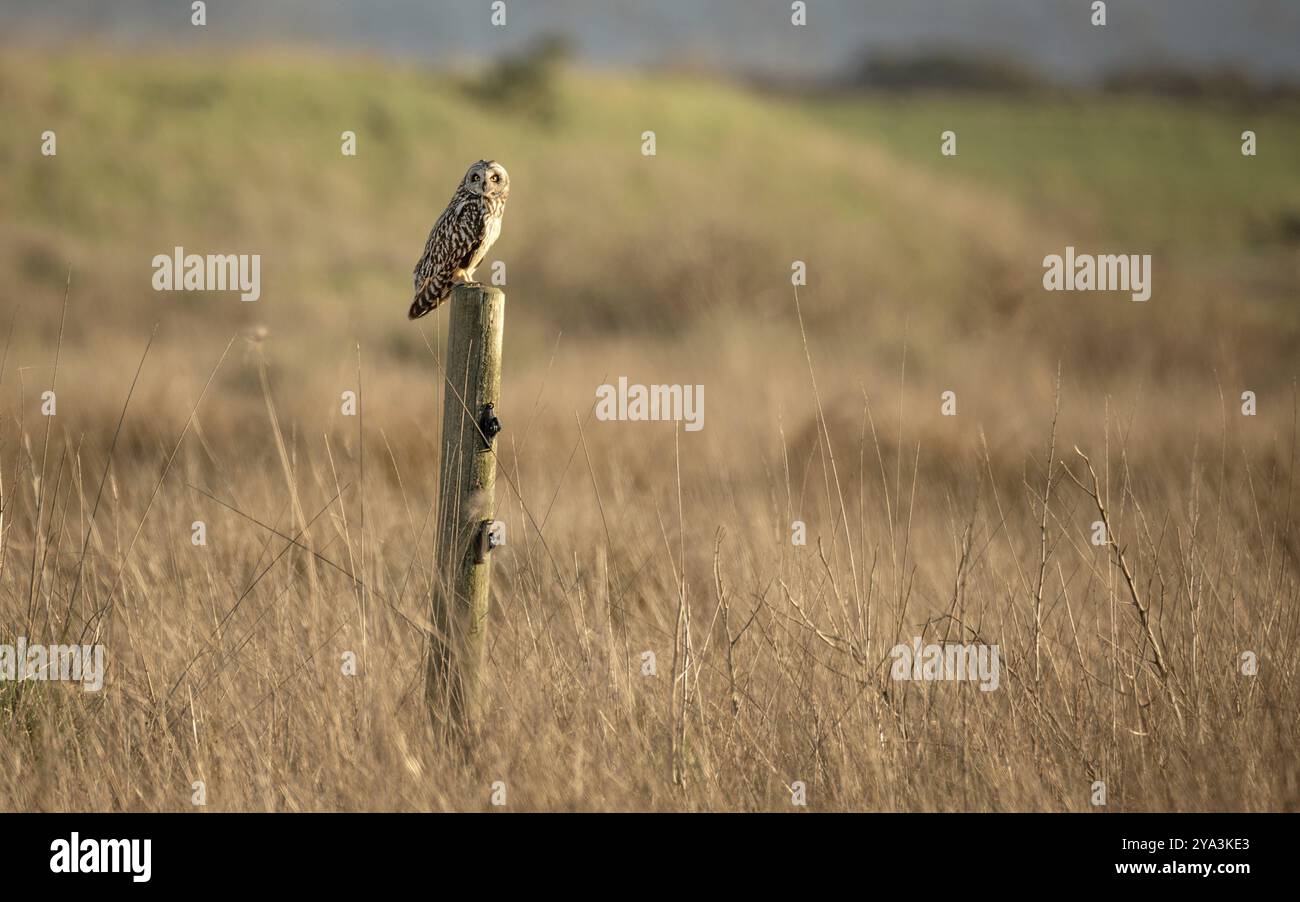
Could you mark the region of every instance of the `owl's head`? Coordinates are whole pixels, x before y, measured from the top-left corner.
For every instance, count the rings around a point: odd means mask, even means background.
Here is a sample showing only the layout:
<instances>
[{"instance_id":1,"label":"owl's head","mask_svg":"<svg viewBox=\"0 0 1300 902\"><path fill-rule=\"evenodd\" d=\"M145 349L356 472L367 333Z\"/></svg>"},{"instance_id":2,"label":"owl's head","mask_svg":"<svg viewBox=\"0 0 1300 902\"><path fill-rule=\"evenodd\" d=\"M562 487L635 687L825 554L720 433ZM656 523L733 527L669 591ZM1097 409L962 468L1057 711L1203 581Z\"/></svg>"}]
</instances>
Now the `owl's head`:
<instances>
[{"instance_id":1,"label":"owl's head","mask_svg":"<svg viewBox=\"0 0 1300 902\"><path fill-rule=\"evenodd\" d=\"M488 160L480 160L471 165L462 182L462 187L471 194L493 197L505 198L509 191L509 177L505 168L497 162Z\"/></svg>"}]
</instances>

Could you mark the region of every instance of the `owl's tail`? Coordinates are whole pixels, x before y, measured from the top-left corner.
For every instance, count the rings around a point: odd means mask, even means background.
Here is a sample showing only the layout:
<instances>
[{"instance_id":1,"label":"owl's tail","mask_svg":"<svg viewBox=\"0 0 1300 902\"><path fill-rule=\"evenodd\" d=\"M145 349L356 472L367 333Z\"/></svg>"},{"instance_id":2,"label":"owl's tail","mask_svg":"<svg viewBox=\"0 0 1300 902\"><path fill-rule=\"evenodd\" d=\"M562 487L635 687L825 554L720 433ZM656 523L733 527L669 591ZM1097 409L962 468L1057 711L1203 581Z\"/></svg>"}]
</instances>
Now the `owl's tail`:
<instances>
[{"instance_id":1,"label":"owl's tail","mask_svg":"<svg viewBox=\"0 0 1300 902\"><path fill-rule=\"evenodd\" d=\"M423 286L414 296L408 314L409 318L413 320L422 317L437 307L444 300L435 289L431 281Z\"/></svg>"}]
</instances>

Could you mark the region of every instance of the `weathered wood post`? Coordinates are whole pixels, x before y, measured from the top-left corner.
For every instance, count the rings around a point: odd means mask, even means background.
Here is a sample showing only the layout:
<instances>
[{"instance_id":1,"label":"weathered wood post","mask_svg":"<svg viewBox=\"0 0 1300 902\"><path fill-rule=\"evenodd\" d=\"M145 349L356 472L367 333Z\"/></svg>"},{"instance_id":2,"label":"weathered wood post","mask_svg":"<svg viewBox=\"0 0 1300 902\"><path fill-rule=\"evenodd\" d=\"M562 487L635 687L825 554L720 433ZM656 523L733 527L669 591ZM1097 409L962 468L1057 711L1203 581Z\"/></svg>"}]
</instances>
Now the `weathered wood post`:
<instances>
[{"instance_id":1,"label":"weathered wood post","mask_svg":"<svg viewBox=\"0 0 1300 902\"><path fill-rule=\"evenodd\" d=\"M491 538L489 532L494 510L496 465L493 444L500 425L494 412L499 400L505 295L500 289L474 284L456 286L451 294L447 348L444 363L445 388L438 509L438 527L432 621L436 629L429 662L427 694L435 722L465 736L474 735L481 724L481 680L484 661L489 590Z\"/></svg>"}]
</instances>

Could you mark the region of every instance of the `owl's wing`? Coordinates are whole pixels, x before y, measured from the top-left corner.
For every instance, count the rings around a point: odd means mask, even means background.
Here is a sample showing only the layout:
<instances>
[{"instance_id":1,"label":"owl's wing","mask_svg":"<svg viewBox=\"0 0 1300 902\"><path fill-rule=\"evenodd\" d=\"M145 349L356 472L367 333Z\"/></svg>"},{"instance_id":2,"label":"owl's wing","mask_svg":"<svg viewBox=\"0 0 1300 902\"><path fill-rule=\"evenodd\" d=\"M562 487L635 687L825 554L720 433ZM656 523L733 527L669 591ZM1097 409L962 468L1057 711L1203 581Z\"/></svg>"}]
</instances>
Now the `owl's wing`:
<instances>
[{"instance_id":1,"label":"owl's wing","mask_svg":"<svg viewBox=\"0 0 1300 902\"><path fill-rule=\"evenodd\" d=\"M444 210L431 231L423 255L413 271L413 285L415 293L409 313L410 319L418 318L436 307L449 295L456 270L464 267L472 258L474 252L483 240L486 228L480 204L469 200L459 203L454 203Z\"/></svg>"},{"instance_id":2,"label":"owl's wing","mask_svg":"<svg viewBox=\"0 0 1300 902\"><path fill-rule=\"evenodd\" d=\"M437 267L438 251L440 245L445 243L445 238L439 237L446 234L449 228L448 224L454 209L449 206L442 212L430 231L422 254L413 270L413 287L418 291L422 285L433 273Z\"/></svg>"},{"instance_id":3,"label":"owl's wing","mask_svg":"<svg viewBox=\"0 0 1300 902\"><path fill-rule=\"evenodd\" d=\"M463 268L467 266L485 239L487 228L485 212L481 200L476 197L457 207L454 217L454 228L457 236L453 244L456 255L455 264L456 268Z\"/></svg>"}]
</instances>

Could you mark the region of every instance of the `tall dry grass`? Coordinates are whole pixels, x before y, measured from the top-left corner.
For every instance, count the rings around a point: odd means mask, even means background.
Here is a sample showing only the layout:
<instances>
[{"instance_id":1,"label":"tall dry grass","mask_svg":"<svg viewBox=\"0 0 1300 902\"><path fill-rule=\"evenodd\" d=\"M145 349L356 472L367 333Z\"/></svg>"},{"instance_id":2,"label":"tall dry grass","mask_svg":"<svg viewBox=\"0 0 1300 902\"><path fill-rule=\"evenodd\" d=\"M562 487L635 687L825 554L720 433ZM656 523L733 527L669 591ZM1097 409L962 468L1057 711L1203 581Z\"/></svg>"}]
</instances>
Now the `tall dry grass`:
<instances>
[{"instance_id":1,"label":"tall dry grass","mask_svg":"<svg viewBox=\"0 0 1300 902\"><path fill-rule=\"evenodd\" d=\"M1283 434L1246 434L1230 397L1213 423L1189 417L1177 428L1118 398L1094 417L1065 373L1043 398L1025 397L1020 441L918 397L905 369L860 377L802 333L792 304L789 347L749 349L742 380L733 368L745 350L721 347L722 367L682 348L671 364L709 387L705 430L596 421L582 391L597 351L560 344L544 366L507 370L498 508L511 541L496 553L488 671L490 723L471 762L435 740L420 689L432 567L438 337L432 329L426 379L393 372L353 351L348 385L362 385L362 417L287 415L290 400L335 389L277 381L272 347L238 338L191 366L186 404L169 403L177 380L157 337L142 341L138 372L113 375L119 428L76 433L60 417L3 421L3 637L104 643L110 668L101 694L54 683L0 683L7 753L0 768L2 806L20 809L186 809L199 779L212 809L477 809L487 807L490 784L504 780L510 809L789 809L795 781L803 781L811 809L1089 810L1095 780L1106 782L1109 809L1272 809L1296 807L1294 397ZM889 648L913 638L998 644L1001 686L890 680ZM234 377L259 384L263 409L231 414L216 387ZM798 380L762 382L775 359ZM791 544L792 521L808 523L808 545ZM193 521L206 522L208 546L190 544ZM1242 652L1258 655L1259 675L1241 674ZM1106 521L1108 544L1092 544L1096 520ZM358 675L341 672L345 651L357 655ZM645 652L654 652L657 675L644 675ZM855 402L835 393L860 380Z\"/></svg>"}]
</instances>

